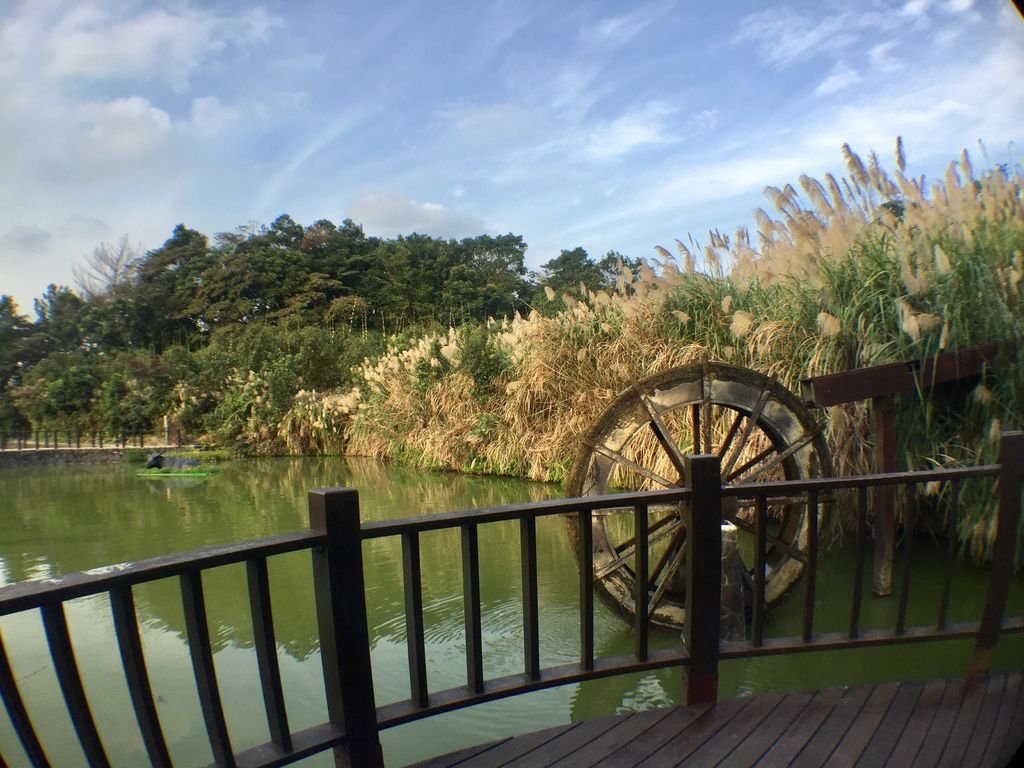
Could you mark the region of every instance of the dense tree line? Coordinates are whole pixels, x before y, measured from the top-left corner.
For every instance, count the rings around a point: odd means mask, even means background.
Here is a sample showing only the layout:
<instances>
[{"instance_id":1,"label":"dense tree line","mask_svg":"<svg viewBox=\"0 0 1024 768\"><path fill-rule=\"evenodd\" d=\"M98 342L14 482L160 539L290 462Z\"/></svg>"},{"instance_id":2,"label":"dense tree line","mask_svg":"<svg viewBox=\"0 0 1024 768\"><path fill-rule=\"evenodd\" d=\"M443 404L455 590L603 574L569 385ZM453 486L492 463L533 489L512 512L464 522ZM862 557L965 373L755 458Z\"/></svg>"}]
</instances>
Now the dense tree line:
<instances>
[{"instance_id":1,"label":"dense tree line","mask_svg":"<svg viewBox=\"0 0 1024 768\"><path fill-rule=\"evenodd\" d=\"M268 226L249 225L211 238L180 223L161 247L139 254L124 238L117 246L100 245L76 271L77 289L53 285L34 302L35 320L22 315L10 296L0 296L0 432L27 428L149 432L169 414L187 433L212 433L230 442L239 404L258 397L262 415L271 420L287 411L297 390L351 386L349 368L383 350L388 338L531 311L550 311L560 302L548 302L545 288L556 294L609 287L624 257L612 252L596 262L581 248L566 250L533 273L525 267L526 242L515 234L447 240L416 234L389 239L369 236L355 222L319 220L305 227L283 214ZM262 389L250 398L244 397L250 372L258 375Z\"/></svg>"}]
</instances>

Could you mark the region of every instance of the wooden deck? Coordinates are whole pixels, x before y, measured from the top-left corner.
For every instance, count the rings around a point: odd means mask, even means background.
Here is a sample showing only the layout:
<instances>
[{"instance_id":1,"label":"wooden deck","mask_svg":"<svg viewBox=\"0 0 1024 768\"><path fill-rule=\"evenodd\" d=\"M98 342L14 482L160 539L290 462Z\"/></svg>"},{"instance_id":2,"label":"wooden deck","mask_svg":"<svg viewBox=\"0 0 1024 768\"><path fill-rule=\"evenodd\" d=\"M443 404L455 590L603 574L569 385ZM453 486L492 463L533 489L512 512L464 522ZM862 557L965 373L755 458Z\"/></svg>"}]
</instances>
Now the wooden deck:
<instances>
[{"instance_id":1,"label":"wooden deck","mask_svg":"<svg viewBox=\"0 0 1024 768\"><path fill-rule=\"evenodd\" d=\"M884 683L879 685L828 689L812 693L769 694L721 701L716 704L653 710L572 724L489 743L419 763L416 768L496 768L500 766L643 766L653 768L664 766L830 766L952 766L959 768L1007 766L1024 738L1024 671L1006 674L996 674L971 684L962 679L921 683Z\"/></svg>"}]
</instances>

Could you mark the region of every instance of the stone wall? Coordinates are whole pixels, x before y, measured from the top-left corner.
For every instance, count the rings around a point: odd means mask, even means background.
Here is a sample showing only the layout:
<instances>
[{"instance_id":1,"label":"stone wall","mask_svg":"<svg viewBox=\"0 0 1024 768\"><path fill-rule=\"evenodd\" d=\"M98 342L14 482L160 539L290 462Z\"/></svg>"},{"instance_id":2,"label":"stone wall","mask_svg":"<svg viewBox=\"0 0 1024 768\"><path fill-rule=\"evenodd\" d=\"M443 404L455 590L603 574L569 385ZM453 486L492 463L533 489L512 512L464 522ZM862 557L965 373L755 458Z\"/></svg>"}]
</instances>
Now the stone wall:
<instances>
[{"instance_id":1,"label":"stone wall","mask_svg":"<svg viewBox=\"0 0 1024 768\"><path fill-rule=\"evenodd\" d=\"M117 448L14 450L0 451L0 467L29 466L52 464L91 463L118 463L123 461L126 453L132 451L138 452L142 449Z\"/></svg>"}]
</instances>

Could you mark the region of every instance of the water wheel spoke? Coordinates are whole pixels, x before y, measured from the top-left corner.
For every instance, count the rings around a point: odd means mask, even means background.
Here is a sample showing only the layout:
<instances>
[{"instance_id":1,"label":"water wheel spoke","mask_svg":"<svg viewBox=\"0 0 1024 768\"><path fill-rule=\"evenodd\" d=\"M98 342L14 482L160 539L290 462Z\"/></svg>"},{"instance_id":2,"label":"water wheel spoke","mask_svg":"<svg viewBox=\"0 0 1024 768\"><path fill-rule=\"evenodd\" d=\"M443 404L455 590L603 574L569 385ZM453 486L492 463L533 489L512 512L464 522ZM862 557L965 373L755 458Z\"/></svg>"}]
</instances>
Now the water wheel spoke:
<instances>
[{"instance_id":1,"label":"water wheel spoke","mask_svg":"<svg viewBox=\"0 0 1024 768\"><path fill-rule=\"evenodd\" d=\"M767 537L767 541L773 545L777 550L786 554L802 562L806 562L806 554L782 539L768 532ZM752 535L757 535L754 526L741 518L735 517L730 517L729 520L737 526L741 530Z\"/></svg>"},{"instance_id":2,"label":"water wheel spoke","mask_svg":"<svg viewBox=\"0 0 1024 768\"><path fill-rule=\"evenodd\" d=\"M635 549L635 537L631 537L616 547L617 558L606 563L599 568L595 568L594 579L599 580L604 578L614 571L628 563L634 555ZM671 534L683 525L683 521L673 516L668 516L658 521L649 528L648 544L653 543ZM674 523L666 529L661 531L668 523ZM657 534L652 533L657 530Z\"/></svg>"},{"instance_id":3,"label":"water wheel spoke","mask_svg":"<svg viewBox=\"0 0 1024 768\"><path fill-rule=\"evenodd\" d=\"M712 413L711 386L709 369L705 365L702 369L701 390L701 442L703 449L702 453L709 454L713 452L712 433Z\"/></svg>"},{"instance_id":4,"label":"water wheel spoke","mask_svg":"<svg viewBox=\"0 0 1024 768\"><path fill-rule=\"evenodd\" d=\"M820 424L814 429L805 433L800 439L778 454L741 482L740 484L750 483L762 476L765 473L812 442L820 434L824 427Z\"/></svg>"},{"instance_id":5,"label":"water wheel spoke","mask_svg":"<svg viewBox=\"0 0 1024 768\"><path fill-rule=\"evenodd\" d=\"M589 440L584 439L584 444L597 453L616 462L621 466L632 471L665 488L672 488L679 487L678 483L669 480L624 456L618 452Z\"/></svg>"},{"instance_id":6,"label":"water wheel spoke","mask_svg":"<svg viewBox=\"0 0 1024 768\"><path fill-rule=\"evenodd\" d=\"M731 425L717 454L720 460L723 459L730 447L744 417L743 411L736 411Z\"/></svg>"},{"instance_id":7,"label":"water wheel spoke","mask_svg":"<svg viewBox=\"0 0 1024 768\"><path fill-rule=\"evenodd\" d=\"M772 444L766 448L747 461L743 463L740 467L724 477L725 482L730 482L751 468L763 461L778 449Z\"/></svg>"},{"instance_id":8,"label":"water wheel spoke","mask_svg":"<svg viewBox=\"0 0 1024 768\"><path fill-rule=\"evenodd\" d=\"M672 578L679 570L682 565L685 558L688 540L684 540L679 547L675 550L662 578L657 584L655 591L648 605L648 613L652 614L660 602Z\"/></svg>"},{"instance_id":9,"label":"water wheel spoke","mask_svg":"<svg viewBox=\"0 0 1024 768\"><path fill-rule=\"evenodd\" d=\"M653 584L658 582L670 558L685 545L686 537L686 531L685 526L681 526L676 532L666 548L662 553L651 572L649 582Z\"/></svg>"},{"instance_id":10,"label":"water wheel spoke","mask_svg":"<svg viewBox=\"0 0 1024 768\"><path fill-rule=\"evenodd\" d=\"M634 388L639 399L650 417L649 425L654 434L681 478L685 475L685 465L683 453L672 438L670 431L666 426L657 410L646 396L640 391L638 386L634 383Z\"/></svg>"},{"instance_id":11,"label":"water wheel spoke","mask_svg":"<svg viewBox=\"0 0 1024 768\"><path fill-rule=\"evenodd\" d=\"M755 404L747 418L739 443L722 469L723 478L728 476L733 467L742 454L746 445L749 440L769 398L774 379L772 379L763 388Z\"/></svg>"}]
</instances>

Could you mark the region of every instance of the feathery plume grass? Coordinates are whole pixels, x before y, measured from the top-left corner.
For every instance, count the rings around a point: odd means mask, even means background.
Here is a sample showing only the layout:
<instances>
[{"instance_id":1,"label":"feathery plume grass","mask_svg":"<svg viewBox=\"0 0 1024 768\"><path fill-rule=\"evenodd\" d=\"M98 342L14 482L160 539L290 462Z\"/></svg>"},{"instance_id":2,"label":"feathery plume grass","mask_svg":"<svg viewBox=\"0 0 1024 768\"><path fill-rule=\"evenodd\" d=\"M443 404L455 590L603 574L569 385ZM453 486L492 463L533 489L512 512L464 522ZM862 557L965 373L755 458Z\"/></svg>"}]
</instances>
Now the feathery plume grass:
<instances>
[{"instance_id":1,"label":"feathery plume grass","mask_svg":"<svg viewBox=\"0 0 1024 768\"><path fill-rule=\"evenodd\" d=\"M1024 336L1024 305L1019 291L1024 268L1024 175L1000 169L977 174L965 152L938 182L908 176L904 144L897 138L894 174L888 175L873 152L866 163L846 144L841 151L849 176L798 179L806 202L792 184L765 189L771 211L755 210L756 244L743 228L732 237L712 230L705 245L675 240L677 256L659 245L654 259L635 270L623 269L607 290L567 296L554 314L517 316L488 327L486 345L500 365L476 365L463 352L465 336L455 329L395 345L376 361L365 361L357 373L363 386L349 394L343 420L347 451L431 467L519 475L541 480L562 480L579 446L578 439L608 403L633 381L673 366L717 359L756 369L796 391L800 378L891 362L929 358L939 352ZM1024 367L1019 354L987 372L973 394L955 400L902 396L898 410L901 462L906 469L993 461L1002 425L1022 426ZM875 438L869 402L857 402L828 409L828 436L837 474L870 472ZM975 504L966 514L960 532L984 548L990 531L991 505ZM323 418L295 416L292 422L319 424ZM481 395L480 376L490 379Z\"/></svg>"}]
</instances>

